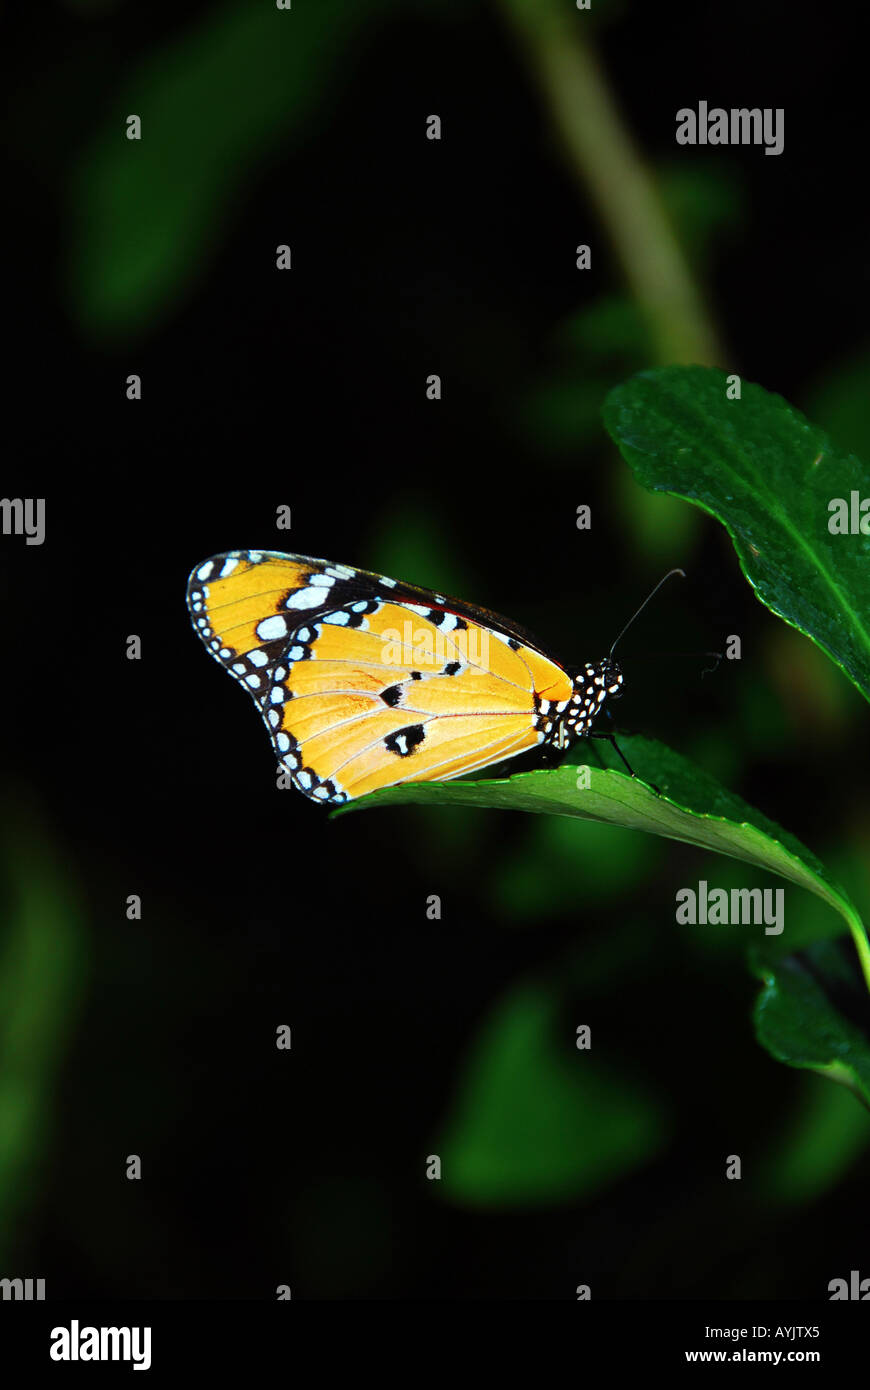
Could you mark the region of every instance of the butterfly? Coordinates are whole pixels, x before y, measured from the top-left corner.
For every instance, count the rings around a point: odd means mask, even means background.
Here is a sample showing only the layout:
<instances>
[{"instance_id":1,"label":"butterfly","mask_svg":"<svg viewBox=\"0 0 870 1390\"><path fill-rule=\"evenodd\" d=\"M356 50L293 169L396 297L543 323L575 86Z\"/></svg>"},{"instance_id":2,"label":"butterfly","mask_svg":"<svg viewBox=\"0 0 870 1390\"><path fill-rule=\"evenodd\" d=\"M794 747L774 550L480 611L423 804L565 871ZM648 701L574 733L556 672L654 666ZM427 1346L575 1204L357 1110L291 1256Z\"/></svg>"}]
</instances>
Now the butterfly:
<instances>
[{"instance_id":1,"label":"butterfly","mask_svg":"<svg viewBox=\"0 0 870 1390\"><path fill-rule=\"evenodd\" d=\"M378 789L406 782L453 779L545 744L560 750L589 734L607 699L622 694L623 674L611 655L570 674L519 626L486 609L371 572L317 558L275 552L242 550L216 555L194 568L188 582L187 603L193 627L212 656L249 692L267 725L279 763L295 787L311 799L334 807Z\"/></svg>"}]
</instances>

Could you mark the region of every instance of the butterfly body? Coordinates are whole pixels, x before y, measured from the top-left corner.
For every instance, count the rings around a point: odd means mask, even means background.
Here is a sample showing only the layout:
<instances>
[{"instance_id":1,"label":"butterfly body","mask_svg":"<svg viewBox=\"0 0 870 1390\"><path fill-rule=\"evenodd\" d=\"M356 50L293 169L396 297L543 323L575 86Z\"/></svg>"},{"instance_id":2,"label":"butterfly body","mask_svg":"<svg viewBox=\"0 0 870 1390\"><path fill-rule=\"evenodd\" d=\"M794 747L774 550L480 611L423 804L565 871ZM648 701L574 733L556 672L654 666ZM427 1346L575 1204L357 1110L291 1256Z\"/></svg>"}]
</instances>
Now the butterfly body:
<instances>
[{"instance_id":1,"label":"butterfly body","mask_svg":"<svg viewBox=\"0 0 870 1390\"><path fill-rule=\"evenodd\" d=\"M188 607L195 630L212 656L246 688L262 714L281 765L297 788L313 800L335 806L377 789L406 781L449 780L547 743L563 749L588 734L607 697L621 694L622 674L613 660L589 663L573 678L518 626L485 609L373 573L319 559L264 551L234 551L217 555L197 566L188 580Z\"/></svg>"}]
</instances>

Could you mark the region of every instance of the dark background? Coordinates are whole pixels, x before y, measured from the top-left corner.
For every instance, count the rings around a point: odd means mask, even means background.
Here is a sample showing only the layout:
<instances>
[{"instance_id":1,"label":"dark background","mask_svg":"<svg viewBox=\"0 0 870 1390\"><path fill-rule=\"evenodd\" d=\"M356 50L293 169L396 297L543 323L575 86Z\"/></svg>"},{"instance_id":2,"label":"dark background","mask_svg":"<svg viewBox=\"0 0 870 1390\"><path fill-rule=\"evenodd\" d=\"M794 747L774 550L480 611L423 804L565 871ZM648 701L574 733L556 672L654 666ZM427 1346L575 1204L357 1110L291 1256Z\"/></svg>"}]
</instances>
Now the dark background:
<instances>
[{"instance_id":1,"label":"dark background","mask_svg":"<svg viewBox=\"0 0 870 1390\"><path fill-rule=\"evenodd\" d=\"M325 556L461 595L514 617L568 664L598 657L666 568L684 566L624 642L620 724L670 743L804 839L868 906L867 719L860 697L813 646L754 601L722 529L680 502L648 497L635 483L597 419L605 391L655 357L597 208L559 143L533 66L497 4L295 1L290 15L262 6L69 2L5 18L7 125L5 496L46 497L46 544L0 543L6 660L0 886L0 1275L46 1277L49 1295L268 1298L285 1282L297 1298L570 1298L586 1282L596 1298L825 1297L829 1280L866 1265L867 1116L843 1088L779 1065L753 1039L747 928L681 928L673 918L679 886L781 884L683 845L567 820L418 807L330 818L297 794L277 790L270 745L249 702L207 660L189 627L183 596L188 570L217 550L252 546ZM575 21L595 47L622 122L647 160L723 343L721 362L788 398L867 457L866 63L849 6L602 3ZM785 108L785 153L677 148L674 113L699 101ZM823 905L787 885L787 921L838 931ZM701 677L730 632L742 635L744 658ZM574 269L577 243L593 245L593 270ZM129 112L143 118L142 143L123 137ZM143 400L124 399L128 373L142 375ZM428 373L443 376L443 400L425 400ZM743 1181L724 1180L729 1154L743 1157ZM580 1023L593 1026L592 1052L573 1047ZM293 271L274 269L278 244L292 246ZM424 139L431 112L445 123L440 144ZM292 1027L292 1052L275 1050L277 1025ZM127 635L142 636L142 661L125 660ZM442 1156L442 1182L425 1179L428 1154ZM575 529L578 504L592 505L592 531ZM142 921L125 918L130 893L142 895ZM142 1155L142 1181L124 1177L131 1153ZM275 530L280 505L292 507L292 531ZM427 921L426 897L438 893L444 916Z\"/></svg>"}]
</instances>

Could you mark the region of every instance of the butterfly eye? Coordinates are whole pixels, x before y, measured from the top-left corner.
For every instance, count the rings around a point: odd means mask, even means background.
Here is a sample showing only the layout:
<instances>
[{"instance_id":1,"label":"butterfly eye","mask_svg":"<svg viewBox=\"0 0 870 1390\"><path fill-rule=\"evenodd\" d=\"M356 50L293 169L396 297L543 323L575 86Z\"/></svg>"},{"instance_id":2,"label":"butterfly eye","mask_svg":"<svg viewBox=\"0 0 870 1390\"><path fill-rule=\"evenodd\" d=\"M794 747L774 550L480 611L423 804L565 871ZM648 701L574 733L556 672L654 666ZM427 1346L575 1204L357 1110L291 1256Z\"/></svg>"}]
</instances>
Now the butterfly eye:
<instances>
[{"instance_id":1,"label":"butterfly eye","mask_svg":"<svg viewBox=\"0 0 870 1390\"><path fill-rule=\"evenodd\" d=\"M616 700L622 696L624 679L621 669L617 663L608 657L601 665L601 672L608 697Z\"/></svg>"}]
</instances>

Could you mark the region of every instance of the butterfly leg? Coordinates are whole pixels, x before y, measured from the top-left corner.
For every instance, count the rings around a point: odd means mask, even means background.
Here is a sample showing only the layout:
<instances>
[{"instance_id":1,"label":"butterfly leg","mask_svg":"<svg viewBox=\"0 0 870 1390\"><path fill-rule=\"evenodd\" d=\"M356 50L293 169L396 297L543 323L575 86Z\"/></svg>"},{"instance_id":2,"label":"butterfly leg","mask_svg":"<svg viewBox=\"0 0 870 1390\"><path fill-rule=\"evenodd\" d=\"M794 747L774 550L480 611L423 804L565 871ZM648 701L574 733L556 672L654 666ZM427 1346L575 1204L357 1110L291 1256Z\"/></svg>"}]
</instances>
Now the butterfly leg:
<instances>
[{"instance_id":1,"label":"butterfly leg","mask_svg":"<svg viewBox=\"0 0 870 1390\"><path fill-rule=\"evenodd\" d=\"M600 730L591 730L587 735L590 739L594 739L598 738L607 740L618 754L629 774L633 778L637 778L637 775L629 763L616 741L614 734L608 731ZM661 790L653 782L646 783L657 795L662 796Z\"/></svg>"},{"instance_id":2,"label":"butterfly leg","mask_svg":"<svg viewBox=\"0 0 870 1390\"><path fill-rule=\"evenodd\" d=\"M556 742L544 744L541 749L540 756L540 761L543 767L552 767L557 766L563 761L564 751Z\"/></svg>"},{"instance_id":3,"label":"butterfly leg","mask_svg":"<svg viewBox=\"0 0 870 1390\"><path fill-rule=\"evenodd\" d=\"M636 774L623 754L616 741L614 734L608 731L598 730L590 730L587 736L591 739L603 739L609 742L621 759L630 776L636 778Z\"/></svg>"}]
</instances>

